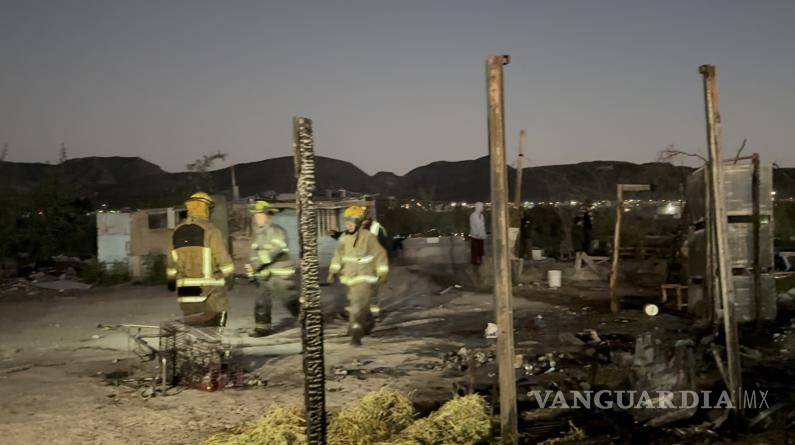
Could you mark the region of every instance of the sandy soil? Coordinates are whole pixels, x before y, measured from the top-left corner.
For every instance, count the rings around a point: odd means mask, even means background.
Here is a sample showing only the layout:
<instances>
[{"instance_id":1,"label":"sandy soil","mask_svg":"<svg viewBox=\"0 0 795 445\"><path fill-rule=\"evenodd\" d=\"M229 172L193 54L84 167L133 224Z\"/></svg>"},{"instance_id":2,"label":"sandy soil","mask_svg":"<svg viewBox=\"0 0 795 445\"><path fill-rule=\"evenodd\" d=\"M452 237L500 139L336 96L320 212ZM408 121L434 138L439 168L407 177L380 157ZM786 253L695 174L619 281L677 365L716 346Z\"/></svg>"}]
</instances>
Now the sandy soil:
<instances>
[{"instance_id":1,"label":"sandy soil","mask_svg":"<svg viewBox=\"0 0 795 445\"><path fill-rule=\"evenodd\" d=\"M272 404L302 404L303 396L300 349L300 333L283 308L275 306L275 320L282 320L283 332L265 339L250 339L245 332L253 326L254 287L243 283L231 291L232 308L226 334L230 341L244 344L249 363L268 382L264 387L208 393L189 389L173 396L144 398L135 389L107 384L103 376L116 371L129 369L138 360L130 355L127 335L123 331L100 329L98 325L132 324L157 325L160 321L179 317L179 309L173 295L160 287L127 285L60 294L6 295L0 301L0 443L19 444L49 443L54 444L138 444L143 443L198 444L212 432L255 418ZM389 288L382 293L385 320L362 348L351 348L344 337L345 323L334 316L344 304L343 290L339 285L322 288L327 321L328 404L331 409L387 384L437 401L452 397L451 384L440 376L441 353L461 346L431 326L448 313L486 310L491 296L478 294L473 305L456 302L466 295L454 290L439 297L439 287L404 270L397 271ZM333 368L375 369L365 377L335 376ZM422 335L416 326L400 327L401 321L420 320Z\"/></svg>"},{"instance_id":2,"label":"sandy soil","mask_svg":"<svg viewBox=\"0 0 795 445\"><path fill-rule=\"evenodd\" d=\"M123 331L98 328L98 324L111 325L126 323L151 325L180 316L174 295L159 287L127 285L66 293L5 295L0 298L0 444L199 444L210 434L259 417L271 404L303 404L303 395L299 332L282 307L275 306L276 315L284 331L264 339L250 339L245 332L253 326L254 286L240 284L231 293L232 309L225 333L230 342L244 344L248 366L266 381L266 386L210 393L188 389L171 396L141 397L141 390L109 384L104 376L138 365L138 359L129 352L128 337ZM387 385L409 392L422 411L433 410L467 385L471 377L445 362L445 358L462 348L489 350L493 343L483 338L483 328L492 318L492 294L465 288L444 290L448 286L406 267L397 267L381 297L384 319L362 348L350 348L344 335L345 323L335 316L344 304L343 289L338 285L322 288L326 320L327 406L333 410L371 390ZM648 330L678 336L692 321L665 312L654 318L646 317L634 302L618 317L610 313L604 288L574 287L553 290L527 285L515 289L515 318L517 353L529 358L550 352L557 354L581 354L582 347L567 341L561 334L594 329L629 352L635 335ZM626 379L629 370L611 362L593 369L563 360L554 374L519 377L534 385L582 384L588 380L619 387ZM488 392L493 378L493 366L484 366L475 377L478 390ZM337 375L336 369L347 369L347 375Z\"/></svg>"}]
</instances>

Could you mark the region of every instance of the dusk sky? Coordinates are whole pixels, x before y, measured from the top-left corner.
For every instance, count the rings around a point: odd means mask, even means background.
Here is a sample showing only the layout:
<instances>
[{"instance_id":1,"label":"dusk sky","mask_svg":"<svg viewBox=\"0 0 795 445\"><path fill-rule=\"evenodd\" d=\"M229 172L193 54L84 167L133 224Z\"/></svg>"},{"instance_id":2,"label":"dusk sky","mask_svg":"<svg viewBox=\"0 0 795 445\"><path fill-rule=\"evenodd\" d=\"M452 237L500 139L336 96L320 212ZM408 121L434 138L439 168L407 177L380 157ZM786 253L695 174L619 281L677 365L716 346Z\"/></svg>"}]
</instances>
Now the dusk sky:
<instances>
[{"instance_id":1,"label":"dusk sky","mask_svg":"<svg viewBox=\"0 0 795 445\"><path fill-rule=\"evenodd\" d=\"M527 154L532 166L602 159L649 162L669 143L687 151L705 151L705 134L700 64L718 65L726 153L732 155L745 137L749 152L759 151L765 161L795 167L795 1L768 1L404 1L116 1L72 1L0 0L0 144L9 143L9 161L55 161L61 142L67 143L69 156L139 156L174 172L203 154L219 150L229 153L232 164L291 154L291 116L301 114L315 119L316 154L350 161L371 174L383 170L401 173L432 161L473 159L487 154L485 60L489 54L510 54L513 62L506 67L507 131L510 157L515 155L519 129L527 129Z\"/></svg>"}]
</instances>

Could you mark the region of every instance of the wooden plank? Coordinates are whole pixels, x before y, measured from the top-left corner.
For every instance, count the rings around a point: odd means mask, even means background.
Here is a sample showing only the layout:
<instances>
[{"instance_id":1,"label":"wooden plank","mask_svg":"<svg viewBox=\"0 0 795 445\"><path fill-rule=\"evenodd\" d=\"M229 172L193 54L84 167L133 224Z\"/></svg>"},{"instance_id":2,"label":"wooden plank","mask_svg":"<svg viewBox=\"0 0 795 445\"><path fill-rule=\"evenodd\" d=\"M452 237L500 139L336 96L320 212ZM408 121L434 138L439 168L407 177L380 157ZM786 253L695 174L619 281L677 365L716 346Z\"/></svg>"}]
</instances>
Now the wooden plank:
<instances>
[{"instance_id":1,"label":"wooden plank","mask_svg":"<svg viewBox=\"0 0 795 445\"><path fill-rule=\"evenodd\" d=\"M492 230L495 306L498 329L497 348L500 410L501 444L516 444L518 440L516 390L513 317L512 293L510 259L511 253L508 238L508 190L505 145L504 116L503 66L509 62L509 56L489 56L487 63L488 121L490 156L492 213L491 218Z\"/></svg>"},{"instance_id":2,"label":"wooden plank","mask_svg":"<svg viewBox=\"0 0 795 445\"><path fill-rule=\"evenodd\" d=\"M706 307L705 318L709 321L714 321L716 317L718 308L717 300L715 298L716 282L716 278L714 262L716 256L715 252L714 227L714 208L711 204L712 201L709 190L710 178L711 173L708 164L703 172L705 179L704 193L705 193L704 225L706 246L705 247L705 272L703 284Z\"/></svg>"},{"instance_id":3,"label":"wooden plank","mask_svg":"<svg viewBox=\"0 0 795 445\"><path fill-rule=\"evenodd\" d=\"M623 184L617 184L617 193L616 212L614 232L613 249L609 289L611 312L618 313L620 309L620 301L617 292L617 280L620 249L620 233L623 210L623 197L624 189Z\"/></svg>"},{"instance_id":4,"label":"wooden plank","mask_svg":"<svg viewBox=\"0 0 795 445\"><path fill-rule=\"evenodd\" d=\"M752 196L753 218L753 272L754 288L755 310L755 319L757 324L760 324L762 300L761 273L761 255L760 248L761 226L761 220L760 209L761 205L760 196L760 162L758 153L752 154L752 164L753 168L752 177Z\"/></svg>"},{"instance_id":5,"label":"wooden plank","mask_svg":"<svg viewBox=\"0 0 795 445\"><path fill-rule=\"evenodd\" d=\"M720 140L721 120L719 112L719 96L716 70L713 65L702 65L699 70L703 77L707 131L707 140L709 151L710 180L708 185L714 210L714 234L718 283L722 304L722 310L726 341L729 388L734 406L739 406L742 386L737 321L735 317L735 297L728 243L728 222L726 214Z\"/></svg>"}]
</instances>

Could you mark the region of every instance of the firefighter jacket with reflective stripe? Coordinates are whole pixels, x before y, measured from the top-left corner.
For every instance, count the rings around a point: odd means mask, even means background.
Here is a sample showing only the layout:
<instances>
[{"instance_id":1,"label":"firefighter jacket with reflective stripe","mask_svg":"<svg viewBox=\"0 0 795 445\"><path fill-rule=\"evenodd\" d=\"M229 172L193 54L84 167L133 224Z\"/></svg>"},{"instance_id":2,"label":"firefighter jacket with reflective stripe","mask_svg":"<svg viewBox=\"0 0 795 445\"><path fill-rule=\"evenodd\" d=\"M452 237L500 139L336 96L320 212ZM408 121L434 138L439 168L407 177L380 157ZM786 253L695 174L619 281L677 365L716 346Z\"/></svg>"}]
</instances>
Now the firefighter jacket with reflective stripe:
<instances>
[{"instance_id":1,"label":"firefighter jacket with reflective stripe","mask_svg":"<svg viewBox=\"0 0 795 445\"><path fill-rule=\"evenodd\" d=\"M384 226L377 221L373 219L370 223L369 229L370 233L374 235L378 240L381 245L386 249L387 247L387 232Z\"/></svg>"},{"instance_id":2,"label":"firefighter jacket with reflective stripe","mask_svg":"<svg viewBox=\"0 0 795 445\"><path fill-rule=\"evenodd\" d=\"M357 230L354 234L346 233L341 236L330 266L330 272L340 275L340 280L343 284L350 285L361 283L377 283L380 277L388 274L388 262L387 253L373 234L365 230Z\"/></svg>"},{"instance_id":3,"label":"firefighter jacket with reflective stripe","mask_svg":"<svg viewBox=\"0 0 795 445\"><path fill-rule=\"evenodd\" d=\"M250 263L255 277L262 279L267 279L271 277L283 276L287 277L295 274L295 269L290 258L286 231L281 226L272 223L261 227L255 226L254 231L253 242L251 246L251 252Z\"/></svg>"},{"instance_id":4,"label":"firefighter jacket with reflective stripe","mask_svg":"<svg viewBox=\"0 0 795 445\"><path fill-rule=\"evenodd\" d=\"M231 276L234 272L234 265L222 233L217 227L205 218L188 217L186 221L176 227L172 236L171 248L167 260L167 276L169 280L175 280L178 293L178 300L182 303L191 303L202 302L206 299L209 289L225 285L225 277Z\"/></svg>"}]
</instances>

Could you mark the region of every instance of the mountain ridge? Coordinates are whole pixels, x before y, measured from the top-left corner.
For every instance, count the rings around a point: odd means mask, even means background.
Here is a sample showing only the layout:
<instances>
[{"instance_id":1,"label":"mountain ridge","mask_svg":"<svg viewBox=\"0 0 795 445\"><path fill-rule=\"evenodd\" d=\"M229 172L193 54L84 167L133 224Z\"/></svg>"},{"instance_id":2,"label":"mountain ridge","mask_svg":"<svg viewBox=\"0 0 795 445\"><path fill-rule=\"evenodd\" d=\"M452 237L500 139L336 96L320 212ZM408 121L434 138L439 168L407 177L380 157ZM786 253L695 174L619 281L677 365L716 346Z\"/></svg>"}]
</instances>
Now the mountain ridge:
<instances>
[{"instance_id":1,"label":"mountain ridge","mask_svg":"<svg viewBox=\"0 0 795 445\"><path fill-rule=\"evenodd\" d=\"M154 207L175 205L183 200L185 195L191 191L197 174L189 172L168 172L153 163L137 157L93 157L70 159L59 164L0 161L0 193L7 198L31 192L46 178L55 177L81 197L89 199L96 205L106 204L111 207ZM485 201L490 199L489 157L458 161L436 161L415 168L402 175L384 171L369 175L351 162L317 155L317 191L342 189L387 197L450 201ZM643 196L670 199L681 199L684 181L694 168L656 162L639 164L623 161L598 161L523 168L523 199L532 201L580 199L610 199L614 197L616 183L653 183L656 189ZM251 196L268 192L287 193L294 191L293 157L285 156L234 165L235 173L241 196ZM782 197L795 196L795 168L777 168L774 174L774 185ZM207 177L217 192L231 190L231 166L208 171ZM515 169L509 167L510 194L512 199Z\"/></svg>"}]
</instances>

